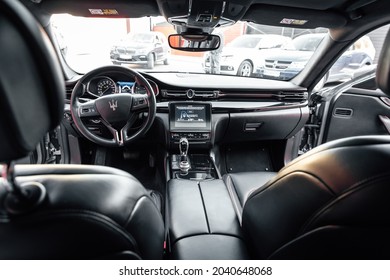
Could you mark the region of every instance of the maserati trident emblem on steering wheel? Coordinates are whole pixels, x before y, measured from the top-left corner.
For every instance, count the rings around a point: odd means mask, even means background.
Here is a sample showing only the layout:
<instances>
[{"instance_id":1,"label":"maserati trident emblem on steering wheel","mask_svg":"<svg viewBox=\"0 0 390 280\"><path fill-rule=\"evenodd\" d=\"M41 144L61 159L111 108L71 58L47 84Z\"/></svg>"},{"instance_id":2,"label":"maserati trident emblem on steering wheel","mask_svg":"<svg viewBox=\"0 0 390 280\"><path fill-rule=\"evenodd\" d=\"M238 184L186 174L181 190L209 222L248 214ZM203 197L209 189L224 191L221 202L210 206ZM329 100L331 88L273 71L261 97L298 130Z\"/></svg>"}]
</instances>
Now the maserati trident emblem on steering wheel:
<instances>
[{"instance_id":1,"label":"maserati trident emblem on steering wheel","mask_svg":"<svg viewBox=\"0 0 390 280\"><path fill-rule=\"evenodd\" d=\"M109 105L112 110L115 111L118 106L117 104L117 100L111 99L113 100L109 101Z\"/></svg>"}]
</instances>

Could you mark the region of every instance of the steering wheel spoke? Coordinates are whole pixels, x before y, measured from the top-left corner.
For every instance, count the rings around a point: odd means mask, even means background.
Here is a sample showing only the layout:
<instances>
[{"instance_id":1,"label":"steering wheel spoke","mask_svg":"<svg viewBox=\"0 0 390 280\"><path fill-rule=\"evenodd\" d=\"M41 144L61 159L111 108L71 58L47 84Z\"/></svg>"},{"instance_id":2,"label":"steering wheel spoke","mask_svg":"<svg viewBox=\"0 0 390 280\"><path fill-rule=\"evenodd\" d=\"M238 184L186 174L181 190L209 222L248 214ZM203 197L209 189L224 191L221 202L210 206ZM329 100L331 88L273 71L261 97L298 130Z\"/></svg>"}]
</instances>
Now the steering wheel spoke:
<instances>
[{"instance_id":1,"label":"steering wheel spoke","mask_svg":"<svg viewBox=\"0 0 390 280\"><path fill-rule=\"evenodd\" d=\"M115 143L119 146L123 146L124 144L125 137L124 134L123 129L118 131L112 127L107 127L110 131L112 134L114 138Z\"/></svg>"},{"instance_id":2,"label":"steering wheel spoke","mask_svg":"<svg viewBox=\"0 0 390 280\"><path fill-rule=\"evenodd\" d=\"M78 112L78 116L81 117L99 117L100 115L96 108L95 100L90 100L90 101L83 103L79 103Z\"/></svg>"},{"instance_id":3,"label":"steering wheel spoke","mask_svg":"<svg viewBox=\"0 0 390 280\"><path fill-rule=\"evenodd\" d=\"M113 139L118 146L123 146L126 141L129 138L128 131L133 125L137 119L138 118L134 113L129 119L126 124L125 126L124 126L119 130L115 128L110 124L103 119L101 119L101 121L106 127L109 130L113 137Z\"/></svg>"},{"instance_id":4,"label":"steering wheel spoke","mask_svg":"<svg viewBox=\"0 0 390 280\"><path fill-rule=\"evenodd\" d=\"M148 95L146 94L132 94L132 104L131 111L134 112L141 111L148 108L149 107L148 100Z\"/></svg>"}]
</instances>

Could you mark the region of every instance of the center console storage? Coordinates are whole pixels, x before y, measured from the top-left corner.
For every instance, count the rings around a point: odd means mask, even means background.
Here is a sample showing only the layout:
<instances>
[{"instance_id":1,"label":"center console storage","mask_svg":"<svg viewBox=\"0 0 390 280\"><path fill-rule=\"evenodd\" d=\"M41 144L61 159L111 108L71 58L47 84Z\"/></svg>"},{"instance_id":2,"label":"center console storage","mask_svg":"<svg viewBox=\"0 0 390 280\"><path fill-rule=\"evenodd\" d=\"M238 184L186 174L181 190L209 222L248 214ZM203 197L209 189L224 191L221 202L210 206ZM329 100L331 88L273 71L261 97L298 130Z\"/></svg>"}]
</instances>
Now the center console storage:
<instances>
[{"instance_id":1,"label":"center console storage","mask_svg":"<svg viewBox=\"0 0 390 280\"><path fill-rule=\"evenodd\" d=\"M205 180L216 179L218 178L217 172L213 162L209 155L203 154L190 154L187 156L190 164L190 169L186 172L181 172L180 167L181 155L175 154L170 157L171 164L172 178L179 179L197 180L197 181L201 180Z\"/></svg>"},{"instance_id":2,"label":"center console storage","mask_svg":"<svg viewBox=\"0 0 390 280\"><path fill-rule=\"evenodd\" d=\"M206 181L197 181L172 179L168 183L168 221L170 236L170 243L173 259L248 259L247 250L242 235L240 225L235 212L227 189L223 181L219 179Z\"/></svg>"}]
</instances>

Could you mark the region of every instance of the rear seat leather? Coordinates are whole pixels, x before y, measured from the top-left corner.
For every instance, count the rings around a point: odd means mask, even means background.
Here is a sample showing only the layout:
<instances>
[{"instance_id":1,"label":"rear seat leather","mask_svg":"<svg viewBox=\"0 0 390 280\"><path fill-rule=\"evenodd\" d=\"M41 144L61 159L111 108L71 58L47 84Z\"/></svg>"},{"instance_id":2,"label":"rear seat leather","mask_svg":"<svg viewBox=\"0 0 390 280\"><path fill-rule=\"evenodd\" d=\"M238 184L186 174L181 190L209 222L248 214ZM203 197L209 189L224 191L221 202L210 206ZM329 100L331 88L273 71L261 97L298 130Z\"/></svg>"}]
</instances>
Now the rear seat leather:
<instances>
[{"instance_id":1,"label":"rear seat leather","mask_svg":"<svg viewBox=\"0 0 390 280\"><path fill-rule=\"evenodd\" d=\"M232 200L232 202L240 223L241 225L242 217L242 211L245 203L250 194L253 190L258 188L262 186L271 179L278 174L275 172L243 172L239 173L233 173L224 175L223 178Z\"/></svg>"}]
</instances>

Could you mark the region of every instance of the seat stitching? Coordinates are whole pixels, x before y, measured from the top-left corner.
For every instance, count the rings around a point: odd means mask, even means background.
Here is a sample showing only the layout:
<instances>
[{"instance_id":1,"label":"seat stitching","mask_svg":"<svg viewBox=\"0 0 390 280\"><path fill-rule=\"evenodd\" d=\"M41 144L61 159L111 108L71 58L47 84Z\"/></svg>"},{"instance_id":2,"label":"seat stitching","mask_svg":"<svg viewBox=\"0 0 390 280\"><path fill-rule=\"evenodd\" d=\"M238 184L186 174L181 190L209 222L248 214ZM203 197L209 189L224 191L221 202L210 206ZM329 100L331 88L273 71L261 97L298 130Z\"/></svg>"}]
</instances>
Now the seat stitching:
<instances>
[{"instance_id":1,"label":"seat stitching","mask_svg":"<svg viewBox=\"0 0 390 280\"><path fill-rule=\"evenodd\" d=\"M234 209L237 215L237 217L239 221L240 227L242 224L242 207L238 200L238 198L235 190L233 181L232 180L230 175L226 175L226 179L225 181L228 192L230 197L233 204Z\"/></svg>"},{"instance_id":2,"label":"seat stitching","mask_svg":"<svg viewBox=\"0 0 390 280\"><path fill-rule=\"evenodd\" d=\"M57 210L45 211L38 213L36 213L29 217L28 220L30 222L33 220L42 220L46 218L67 217L74 217L83 219L85 218L91 220L92 222L96 222L108 227L112 231L119 233L123 238L133 246L135 250L139 253L138 247L136 242L129 232L122 230L120 225L110 218L97 212L92 211L88 210L74 209L67 209L65 210ZM14 220L16 221L19 219L17 218Z\"/></svg>"},{"instance_id":3,"label":"seat stitching","mask_svg":"<svg viewBox=\"0 0 390 280\"><path fill-rule=\"evenodd\" d=\"M132 219L134 214L134 210L136 209L142 198L145 198L150 201L157 210L158 210L157 207L150 196L151 195L146 194L139 197L134 205L134 206L129 215L129 216L124 225L124 227L127 227ZM161 215L160 211L156 211L160 213L160 215Z\"/></svg>"},{"instance_id":4,"label":"seat stitching","mask_svg":"<svg viewBox=\"0 0 390 280\"><path fill-rule=\"evenodd\" d=\"M387 173L382 173L362 180L354 184L348 188L343 192L316 212L305 223L299 233L303 233L310 225L318 220L323 213L336 204L347 198L351 195L366 188L367 187L373 187L372 183L374 183L383 179L387 177L390 177L390 173L386 172Z\"/></svg>"},{"instance_id":5,"label":"seat stitching","mask_svg":"<svg viewBox=\"0 0 390 280\"><path fill-rule=\"evenodd\" d=\"M309 175L313 177L322 183L333 196L337 195L336 194L323 180L314 174L313 174L310 172L305 171L301 170L295 170L291 172L286 174L285 174L277 179L275 180L269 181L266 185L260 186L258 188L251 191L248 196L247 201L251 198L257 195L271 187L276 183L288 176L294 173L303 173Z\"/></svg>"},{"instance_id":6,"label":"seat stitching","mask_svg":"<svg viewBox=\"0 0 390 280\"><path fill-rule=\"evenodd\" d=\"M199 181L198 183L197 183L200 195L202 201L202 205L204 210L205 218L208 230L208 233L211 234L211 231L208 217L207 212L206 206L204 200L204 199L201 188L200 183Z\"/></svg>"},{"instance_id":7,"label":"seat stitching","mask_svg":"<svg viewBox=\"0 0 390 280\"><path fill-rule=\"evenodd\" d=\"M190 234L182 236L179 238L175 239L175 240L172 245L172 247L174 247L176 243L180 241L181 240L192 237L199 236L224 236L233 237L241 240L241 241L245 242L245 240L243 237L231 234L223 233L197 233L195 234Z\"/></svg>"}]
</instances>

